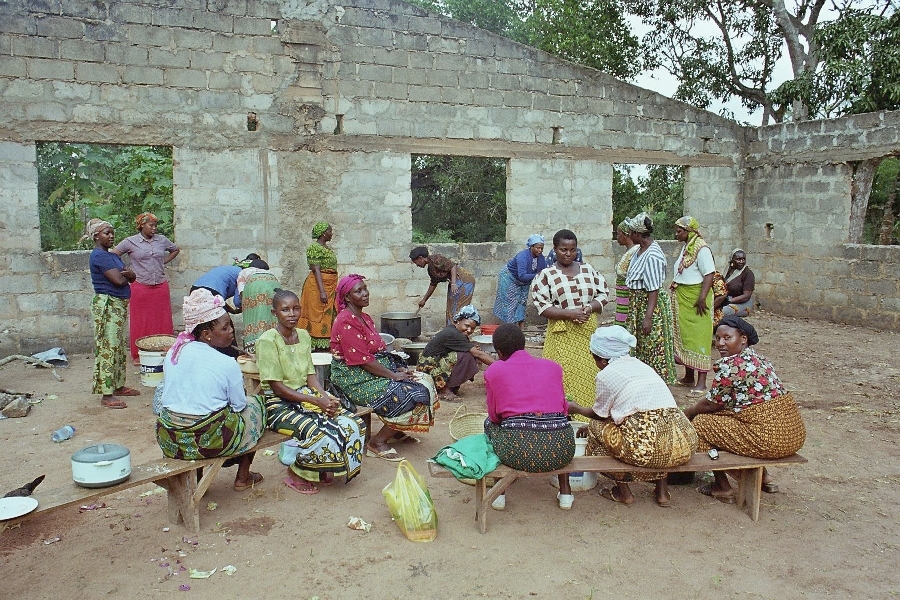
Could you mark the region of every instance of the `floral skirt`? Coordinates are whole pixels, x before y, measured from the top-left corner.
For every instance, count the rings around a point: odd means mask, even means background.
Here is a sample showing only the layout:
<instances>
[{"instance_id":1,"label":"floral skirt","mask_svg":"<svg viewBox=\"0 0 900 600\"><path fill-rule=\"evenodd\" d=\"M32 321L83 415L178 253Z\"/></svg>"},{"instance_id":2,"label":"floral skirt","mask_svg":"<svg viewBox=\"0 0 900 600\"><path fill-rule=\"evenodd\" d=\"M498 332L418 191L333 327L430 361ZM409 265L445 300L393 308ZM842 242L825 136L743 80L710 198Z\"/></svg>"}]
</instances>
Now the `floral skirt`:
<instances>
[{"instance_id":1,"label":"floral skirt","mask_svg":"<svg viewBox=\"0 0 900 600\"><path fill-rule=\"evenodd\" d=\"M566 415L559 413L538 415L531 413L505 419L499 426L488 419L485 422L485 432L495 452L502 463L516 470L534 473L548 472L563 468L571 462L575 452L574 429L569 425Z\"/></svg>"},{"instance_id":2,"label":"floral skirt","mask_svg":"<svg viewBox=\"0 0 900 600\"><path fill-rule=\"evenodd\" d=\"M583 324L560 320L550 320L547 328L542 357L555 361L563 367L563 384L566 397L583 407L592 407L595 401L596 389L595 380L598 370L589 349L591 336L597 327L596 318L590 318ZM587 422L588 418L579 415L572 417L576 420Z\"/></svg>"},{"instance_id":3,"label":"floral skirt","mask_svg":"<svg viewBox=\"0 0 900 600\"><path fill-rule=\"evenodd\" d=\"M648 303L648 291L636 289L631 291L630 308L625 327L637 338L637 344L632 355L653 368L662 379L668 384L674 384L676 380L676 370L674 356L674 337L669 295L663 290L659 290L656 306L651 316L651 329L649 334L644 336L642 326Z\"/></svg>"},{"instance_id":4,"label":"floral skirt","mask_svg":"<svg viewBox=\"0 0 900 600\"><path fill-rule=\"evenodd\" d=\"M106 294L95 294L91 303L91 314L93 322L95 338L95 357L92 390L94 394L110 395L117 389L125 385L126 378L127 340L125 325L129 301Z\"/></svg>"},{"instance_id":5,"label":"floral skirt","mask_svg":"<svg viewBox=\"0 0 900 600\"><path fill-rule=\"evenodd\" d=\"M519 323L525 320L527 303L531 286L520 284L513 276L505 265L498 275L497 292L493 310L493 314L504 323Z\"/></svg>"}]
</instances>

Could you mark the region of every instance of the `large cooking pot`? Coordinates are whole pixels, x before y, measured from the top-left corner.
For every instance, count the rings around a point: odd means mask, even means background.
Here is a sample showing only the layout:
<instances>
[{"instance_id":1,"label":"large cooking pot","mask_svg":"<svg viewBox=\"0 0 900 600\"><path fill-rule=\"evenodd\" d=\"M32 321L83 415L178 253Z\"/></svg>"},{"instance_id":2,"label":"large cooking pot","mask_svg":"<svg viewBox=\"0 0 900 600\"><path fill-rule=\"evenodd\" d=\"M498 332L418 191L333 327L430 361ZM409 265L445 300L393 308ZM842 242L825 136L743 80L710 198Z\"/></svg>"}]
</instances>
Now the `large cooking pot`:
<instances>
[{"instance_id":1,"label":"large cooking pot","mask_svg":"<svg viewBox=\"0 0 900 600\"><path fill-rule=\"evenodd\" d=\"M416 312L390 312L381 314L381 332L390 334L396 338L415 338L421 335L422 327L421 322L421 318Z\"/></svg>"},{"instance_id":2,"label":"large cooking pot","mask_svg":"<svg viewBox=\"0 0 900 600\"><path fill-rule=\"evenodd\" d=\"M130 452L125 446L111 443L102 443L87 447L74 453L71 458L73 479L78 486L89 488L99 488L111 486L125 481L131 474Z\"/></svg>"}]
</instances>

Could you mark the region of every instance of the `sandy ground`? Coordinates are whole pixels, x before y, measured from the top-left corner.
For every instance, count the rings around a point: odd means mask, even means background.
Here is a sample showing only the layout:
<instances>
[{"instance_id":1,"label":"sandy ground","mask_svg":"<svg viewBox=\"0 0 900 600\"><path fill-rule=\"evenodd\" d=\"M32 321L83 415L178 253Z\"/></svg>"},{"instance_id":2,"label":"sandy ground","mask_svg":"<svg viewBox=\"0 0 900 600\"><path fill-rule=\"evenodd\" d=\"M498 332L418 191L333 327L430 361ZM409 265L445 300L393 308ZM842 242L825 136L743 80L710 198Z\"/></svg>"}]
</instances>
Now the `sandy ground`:
<instances>
[{"instance_id":1,"label":"sandy ground","mask_svg":"<svg viewBox=\"0 0 900 600\"><path fill-rule=\"evenodd\" d=\"M153 484L102 498L106 508L84 512L76 507L34 517L0 535L0 572L4 598L149 598L179 594L199 598L261 597L310 599L375 598L652 598L887 598L900 596L900 513L894 504L900 479L900 334L782 317L762 313L753 319L761 334L760 352L772 359L780 375L799 400L807 424L806 465L773 470L782 493L764 496L757 524L738 509L698 494L692 486L672 486L672 509L660 509L652 501L650 484L633 484L638 502L630 507L613 504L592 491L578 492L572 511L559 511L547 477L519 480L509 492L506 512L488 514L488 533L480 536L474 524L473 488L450 479L429 479L424 461L451 440L447 425L458 405L444 403L436 426L419 445L401 447L428 481L440 519L438 539L430 543L409 543L391 521L380 491L394 476L396 465L368 458L360 476L348 485L338 484L314 496L301 496L281 485L284 469L274 456L258 456L253 466L267 478L255 491L238 493L231 489L233 470L221 473L205 498L218 508L202 511L199 543L184 542L185 529L167 522L165 498ZM75 354L61 384L48 372L16 363L0 368L0 387L32 392L41 399L27 418L0 420L3 454L0 491L10 490L46 472L47 478L34 496L70 482L70 456L75 450L104 440L128 445L134 465L159 457L148 390L125 410L104 409L89 391L92 357ZM484 388L480 378L462 389L464 403L472 410L484 408ZM76 437L62 444L50 443L49 432L66 423L77 426ZM370 534L347 528L351 515L374 523ZM220 571L207 579L189 579L180 568ZM128 384L138 387L137 368L131 368ZM226 564L237 567L233 576L220 572ZM673 390L681 403L688 404L681 388Z\"/></svg>"}]
</instances>

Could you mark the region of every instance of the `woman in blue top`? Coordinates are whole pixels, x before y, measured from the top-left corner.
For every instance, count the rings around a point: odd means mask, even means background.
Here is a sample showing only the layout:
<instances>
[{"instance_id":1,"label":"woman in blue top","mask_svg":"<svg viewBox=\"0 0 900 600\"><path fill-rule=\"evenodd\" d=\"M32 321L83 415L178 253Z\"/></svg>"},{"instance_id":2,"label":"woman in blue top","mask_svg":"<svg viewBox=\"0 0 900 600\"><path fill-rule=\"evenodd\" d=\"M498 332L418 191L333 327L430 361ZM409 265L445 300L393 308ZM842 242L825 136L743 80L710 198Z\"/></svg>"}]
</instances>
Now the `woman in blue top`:
<instances>
[{"instance_id":1,"label":"woman in blue top","mask_svg":"<svg viewBox=\"0 0 900 600\"><path fill-rule=\"evenodd\" d=\"M93 393L101 394L101 405L110 408L126 408L127 404L115 396L138 396L141 392L125 386L128 341L125 326L131 284L135 279L135 274L130 268L126 269L120 257L109 251L114 241L114 229L109 222L99 219L91 219L88 225L86 237L93 238L95 246L89 260L91 279L95 294L90 304L95 336L95 361L93 375Z\"/></svg>"},{"instance_id":2,"label":"woman in blue top","mask_svg":"<svg viewBox=\"0 0 900 600\"><path fill-rule=\"evenodd\" d=\"M529 237L526 243L526 248L515 255L500 272L498 279L497 294L493 312L503 323L517 323L520 328L524 328L525 314L529 291L534 276L548 265L542 254L545 240L540 234L534 234Z\"/></svg>"}]
</instances>

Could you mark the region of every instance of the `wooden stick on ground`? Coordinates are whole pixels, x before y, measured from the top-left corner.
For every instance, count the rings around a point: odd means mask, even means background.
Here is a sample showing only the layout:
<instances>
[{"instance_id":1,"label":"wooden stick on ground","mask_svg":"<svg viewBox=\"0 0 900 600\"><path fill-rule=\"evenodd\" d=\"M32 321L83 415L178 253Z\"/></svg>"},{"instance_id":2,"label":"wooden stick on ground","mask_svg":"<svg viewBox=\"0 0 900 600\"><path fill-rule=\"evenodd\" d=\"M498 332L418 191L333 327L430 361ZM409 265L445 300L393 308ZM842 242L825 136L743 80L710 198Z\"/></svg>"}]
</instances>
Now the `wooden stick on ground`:
<instances>
[{"instance_id":1,"label":"wooden stick on ground","mask_svg":"<svg viewBox=\"0 0 900 600\"><path fill-rule=\"evenodd\" d=\"M0 360L0 367L15 360L21 360L29 364L33 364L50 369L55 378L60 382L65 381L57 373L53 365L44 361L32 357L21 355L11 355Z\"/></svg>"}]
</instances>

